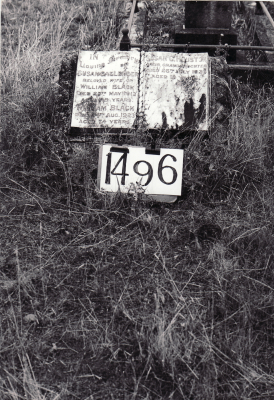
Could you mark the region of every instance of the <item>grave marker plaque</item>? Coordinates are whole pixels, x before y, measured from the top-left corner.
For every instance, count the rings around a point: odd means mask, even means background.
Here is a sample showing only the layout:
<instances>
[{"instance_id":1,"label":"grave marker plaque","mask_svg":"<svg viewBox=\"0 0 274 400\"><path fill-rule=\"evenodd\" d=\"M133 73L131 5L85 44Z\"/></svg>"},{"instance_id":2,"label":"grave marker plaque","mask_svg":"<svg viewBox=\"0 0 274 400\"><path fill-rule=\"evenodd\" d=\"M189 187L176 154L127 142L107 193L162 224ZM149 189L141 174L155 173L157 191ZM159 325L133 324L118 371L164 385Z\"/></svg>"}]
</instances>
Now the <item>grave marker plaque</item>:
<instances>
[{"instance_id":1,"label":"grave marker plaque","mask_svg":"<svg viewBox=\"0 0 274 400\"><path fill-rule=\"evenodd\" d=\"M196 54L161 52L125 52L121 51L105 52L81 51L79 55L76 77L71 126L82 128L134 128L137 124L145 129L176 130L207 130L209 125L209 94L210 64L208 54L204 53Z\"/></svg>"},{"instance_id":2,"label":"grave marker plaque","mask_svg":"<svg viewBox=\"0 0 274 400\"><path fill-rule=\"evenodd\" d=\"M145 121L149 129L190 129L207 130L209 117L209 58L207 53L195 54L160 52L150 52L142 54L142 65L140 81L140 109L143 109Z\"/></svg>"},{"instance_id":3,"label":"grave marker plaque","mask_svg":"<svg viewBox=\"0 0 274 400\"><path fill-rule=\"evenodd\" d=\"M134 126L136 117L138 100L138 83L140 59L140 53L136 52L110 51L103 52L85 51L81 51L79 54L76 77L71 126L82 128L131 128Z\"/></svg>"}]
</instances>

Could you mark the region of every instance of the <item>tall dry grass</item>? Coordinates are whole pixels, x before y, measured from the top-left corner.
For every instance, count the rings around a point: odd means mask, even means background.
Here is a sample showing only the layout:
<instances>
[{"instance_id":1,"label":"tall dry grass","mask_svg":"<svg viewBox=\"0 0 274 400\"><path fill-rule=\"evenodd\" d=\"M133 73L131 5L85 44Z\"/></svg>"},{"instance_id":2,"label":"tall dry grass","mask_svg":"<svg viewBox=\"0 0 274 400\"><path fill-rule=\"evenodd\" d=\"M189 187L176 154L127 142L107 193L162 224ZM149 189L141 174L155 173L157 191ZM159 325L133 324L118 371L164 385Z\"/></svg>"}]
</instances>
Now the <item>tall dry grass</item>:
<instances>
[{"instance_id":1,"label":"tall dry grass","mask_svg":"<svg viewBox=\"0 0 274 400\"><path fill-rule=\"evenodd\" d=\"M119 12L119 0L86 2L82 1L57 1L42 1L34 2L30 1L18 2L5 1L2 6L2 67L1 71L2 87L2 131L1 135L2 145L5 151L2 167L5 170L19 170L23 171L42 162L53 161L53 166L51 172L60 164L60 158L54 149L52 142L61 139L59 146L60 151L66 153L64 146L65 139L56 131L56 121L55 114L58 101L58 82L59 72L62 60L65 56L84 48L107 50L115 48L122 18ZM59 166L59 171L64 170L64 165Z\"/></svg>"}]
</instances>

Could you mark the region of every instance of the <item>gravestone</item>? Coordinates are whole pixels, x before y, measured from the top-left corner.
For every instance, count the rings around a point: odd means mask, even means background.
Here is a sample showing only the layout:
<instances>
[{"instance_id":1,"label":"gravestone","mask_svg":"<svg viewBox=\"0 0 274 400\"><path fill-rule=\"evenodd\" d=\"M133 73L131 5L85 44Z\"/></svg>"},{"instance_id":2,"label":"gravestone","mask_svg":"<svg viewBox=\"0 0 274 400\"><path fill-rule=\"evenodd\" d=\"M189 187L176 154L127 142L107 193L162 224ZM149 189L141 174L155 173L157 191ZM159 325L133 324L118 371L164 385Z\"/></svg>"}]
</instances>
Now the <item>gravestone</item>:
<instances>
[{"instance_id":1,"label":"gravestone","mask_svg":"<svg viewBox=\"0 0 274 400\"><path fill-rule=\"evenodd\" d=\"M144 123L150 129L175 130L195 130L206 131L209 127L209 109L210 75L210 60L206 53L195 54L160 52L148 52L142 54L142 64L140 78L140 104L144 114Z\"/></svg>"},{"instance_id":2,"label":"gravestone","mask_svg":"<svg viewBox=\"0 0 274 400\"><path fill-rule=\"evenodd\" d=\"M107 129L132 129L136 127L141 127L145 130L153 129L164 130L184 130L188 129L207 130L209 117L210 65L207 53L193 54L160 52L112 51L80 51L78 59L72 112L71 127L76 128Z\"/></svg>"},{"instance_id":3,"label":"gravestone","mask_svg":"<svg viewBox=\"0 0 274 400\"><path fill-rule=\"evenodd\" d=\"M71 126L81 128L130 128L134 127L136 118L138 103L138 86L140 54L137 52L109 51L80 51L78 59L74 96Z\"/></svg>"},{"instance_id":4,"label":"gravestone","mask_svg":"<svg viewBox=\"0 0 274 400\"><path fill-rule=\"evenodd\" d=\"M228 1L187 1L185 4L185 25L186 29L191 28L218 29L223 31L227 30L228 32L231 28L232 11L232 3Z\"/></svg>"},{"instance_id":5,"label":"gravestone","mask_svg":"<svg viewBox=\"0 0 274 400\"><path fill-rule=\"evenodd\" d=\"M160 179L167 191L156 195L158 201L173 202L179 194L168 189L177 181L180 172L179 157L174 151L183 145L179 133L185 130L186 134L190 132L207 131L212 127L212 119L218 130L228 116L226 85L222 84L228 76L224 57L210 59L207 53L198 53L143 52L135 51L82 51L63 60L60 76L60 123L64 132L69 133L71 143L83 140L84 145L92 146L105 143L112 143L111 147L101 154L101 166L98 170L98 180L108 185L109 175L111 184L119 178L127 177L129 172L136 174L142 185L149 185L155 178ZM129 136L119 136L122 131L131 132L132 138L137 132L140 136L136 142L128 141ZM133 165L127 163L132 157L125 157L133 152L136 159ZM215 35L219 28L203 28L190 28L191 29L203 29L209 32L215 29ZM141 148L136 149L132 146L142 146L140 157L136 155ZM103 131L103 135L96 142L96 135ZM111 131L118 132L116 136L107 136ZM175 135L161 134L175 130ZM230 29L224 28L227 35Z\"/></svg>"},{"instance_id":6,"label":"gravestone","mask_svg":"<svg viewBox=\"0 0 274 400\"><path fill-rule=\"evenodd\" d=\"M186 44L217 45L222 44L237 45L237 36L231 26L233 7L232 2L226 1L185 1L185 23L183 28L179 29L175 32L174 43L177 44ZM229 50L227 58L228 63L236 61L236 50ZM193 49L189 48L187 52L198 53L208 51L203 48ZM215 55L215 49L209 49L208 53L211 57Z\"/></svg>"}]
</instances>

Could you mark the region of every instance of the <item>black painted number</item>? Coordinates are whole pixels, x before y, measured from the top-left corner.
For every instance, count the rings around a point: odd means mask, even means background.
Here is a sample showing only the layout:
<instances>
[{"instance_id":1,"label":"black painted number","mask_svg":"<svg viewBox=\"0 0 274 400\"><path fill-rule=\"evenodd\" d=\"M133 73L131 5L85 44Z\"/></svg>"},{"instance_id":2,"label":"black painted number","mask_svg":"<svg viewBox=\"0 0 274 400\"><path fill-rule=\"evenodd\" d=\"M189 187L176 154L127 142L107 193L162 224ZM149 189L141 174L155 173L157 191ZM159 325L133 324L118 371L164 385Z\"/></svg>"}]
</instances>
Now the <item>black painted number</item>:
<instances>
[{"instance_id":1,"label":"black painted number","mask_svg":"<svg viewBox=\"0 0 274 400\"><path fill-rule=\"evenodd\" d=\"M159 180L163 183L167 185L171 185L171 184L175 183L176 180L178 175L176 170L174 167L168 166L163 166L164 160L165 162L166 157L170 156L171 157L173 161L177 161L176 157L170 154L165 154L161 159L158 166L158 174ZM165 168L169 168L171 169L173 173L173 177L171 181L170 182L166 182L163 177L163 171Z\"/></svg>"},{"instance_id":2,"label":"black painted number","mask_svg":"<svg viewBox=\"0 0 274 400\"><path fill-rule=\"evenodd\" d=\"M142 184L142 186L146 186L151 182L153 175L153 169L150 163L146 161L142 160L137 162L136 162L133 167L135 173L139 175L140 176L144 176L148 175L148 177L146 183ZM145 163L147 166L147 172L143 173L140 173L138 170L139 166L141 163Z\"/></svg>"},{"instance_id":3,"label":"black painted number","mask_svg":"<svg viewBox=\"0 0 274 400\"><path fill-rule=\"evenodd\" d=\"M111 162L112 154L110 153L107 154L107 159L106 174L105 182L106 184L110 184L110 174Z\"/></svg>"},{"instance_id":4,"label":"black painted number","mask_svg":"<svg viewBox=\"0 0 274 400\"><path fill-rule=\"evenodd\" d=\"M125 177L130 175L126 173L126 165L127 159L128 149L111 148L110 151L107 155L107 159L106 174L105 182L106 184L110 184L110 175L120 175L122 176L121 180L121 184L125 186ZM111 169L111 162L112 154L111 152L118 152L123 153L112 170ZM122 161L122 172L115 172L117 168Z\"/></svg>"},{"instance_id":5,"label":"black painted number","mask_svg":"<svg viewBox=\"0 0 274 400\"><path fill-rule=\"evenodd\" d=\"M130 175L126 173L127 156L130 150L126 148L118 148L112 147L107 155L106 175L105 180L105 184L110 184L111 180L111 175L121 176L121 185L125 185L125 177ZM174 162L177 161L176 157L170 154L165 154L160 160L158 166L158 174L159 180L163 183L167 185L171 185L175 183L177 179L178 174L175 168L171 166L163 166L164 161L167 157L171 157ZM152 181L153 175L153 169L152 165L148 162L144 160L140 160L135 163L133 167L134 172L138 175L142 177L147 175L147 181L141 186L147 186ZM111 171L112 152L123 153ZM173 176L170 182L168 182L164 179L163 174L164 169L168 169L172 170ZM147 167L147 171L143 173L139 171L139 167L141 163L145 163ZM122 172L116 172L116 168L117 169L122 162Z\"/></svg>"}]
</instances>

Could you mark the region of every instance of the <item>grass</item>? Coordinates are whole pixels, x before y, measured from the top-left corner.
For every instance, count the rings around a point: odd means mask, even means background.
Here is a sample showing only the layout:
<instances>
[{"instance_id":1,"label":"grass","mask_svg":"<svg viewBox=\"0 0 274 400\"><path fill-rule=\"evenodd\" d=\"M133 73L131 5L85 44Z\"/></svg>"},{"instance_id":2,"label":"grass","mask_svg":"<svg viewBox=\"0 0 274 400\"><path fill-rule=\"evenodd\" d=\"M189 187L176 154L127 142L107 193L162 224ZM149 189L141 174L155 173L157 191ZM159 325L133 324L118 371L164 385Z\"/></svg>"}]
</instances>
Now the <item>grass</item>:
<instances>
[{"instance_id":1,"label":"grass","mask_svg":"<svg viewBox=\"0 0 274 400\"><path fill-rule=\"evenodd\" d=\"M232 109L229 119L222 132L214 132L206 142L195 136L185 151L182 195L175 204L148 203L120 193L111 197L96 190L97 146L71 148L67 139L56 126L56 110L58 103L58 82L56 78L63 58L84 46L105 50L116 48L118 24L122 20L117 3L52 0L40 2L21 1L16 3L6 0L2 5L2 104L1 195L0 226L1 249L0 256L0 341L0 396L2 400L181 399L274 399L273 331L274 196L273 87L254 89L250 85L231 80L229 86ZM104 30L100 21L107 21L107 36Z\"/></svg>"}]
</instances>

